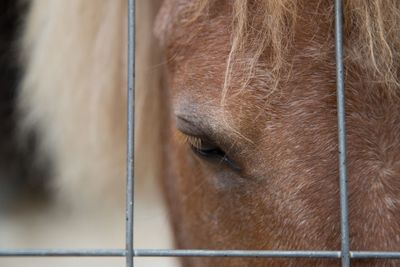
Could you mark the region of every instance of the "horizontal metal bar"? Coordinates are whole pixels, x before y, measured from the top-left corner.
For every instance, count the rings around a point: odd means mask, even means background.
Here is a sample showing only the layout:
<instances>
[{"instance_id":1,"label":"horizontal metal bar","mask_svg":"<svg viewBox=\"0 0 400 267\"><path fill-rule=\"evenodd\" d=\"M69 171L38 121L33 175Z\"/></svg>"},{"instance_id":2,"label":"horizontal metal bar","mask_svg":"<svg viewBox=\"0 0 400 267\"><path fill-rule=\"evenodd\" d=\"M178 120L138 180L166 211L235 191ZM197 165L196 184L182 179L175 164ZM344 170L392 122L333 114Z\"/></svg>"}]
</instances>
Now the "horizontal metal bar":
<instances>
[{"instance_id":1,"label":"horizontal metal bar","mask_svg":"<svg viewBox=\"0 0 400 267\"><path fill-rule=\"evenodd\" d=\"M350 251L350 257L356 259L400 259L400 252L380 251Z\"/></svg>"},{"instance_id":2,"label":"horizontal metal bar","mask_svg":"<svg viewBox=\"0 0 400 267\"><path fill-rule=\"evenodd\" d=\"M126 249L0 249L0 257L122 257L126 256Z\"/></svg>"},{"instance_id":3,"label":"horizontal metal bar","mask_svg":"<svg viewBox=\"0 0 400 267\"><path fill-rule=\"evenodd\" d=\"M284 258L288 257L293 258L340 258L340 251L279 251L273 250L269 251L255 250L186 250L152 249L137 249L132 252L135 257L263 257ZM75 250L67 249L0 249L0 257L54 257L58 256L69 257L82 257L105 256L109 256L113 257L118 256L126 256L126 250L122 249L73 249Z\"/></svg>"},{"instance_id":4,"label":"horizontal metal bar","mask_svg":"<svg viewBox=\"0 0 400 267\"><path fill-rule=\"evenodd\" d=\"M340 258L340 251L299 251L261 250L166 250L148 249L146 250L135 250L135 256L140 257L252 257L275 258Z\"/></svg>"},{"instance_id":5,"label":"horizontal metal bar","mask_svg":"<svg viewBox=\"0 0 400 267\"><path fill-rule=\"evenodd\" d=\"M296 251L276 250L202 250L198 249L194 250L151 249L137 249L133 251L134 257L247 257L270 258L341 258L341 251L304 251L300 250ZM0 249L0 257L126 257L126 249ZM400 259L400 252L378 251L351 251L349 256L353 259Z\"/></svg>"}]
</instances>

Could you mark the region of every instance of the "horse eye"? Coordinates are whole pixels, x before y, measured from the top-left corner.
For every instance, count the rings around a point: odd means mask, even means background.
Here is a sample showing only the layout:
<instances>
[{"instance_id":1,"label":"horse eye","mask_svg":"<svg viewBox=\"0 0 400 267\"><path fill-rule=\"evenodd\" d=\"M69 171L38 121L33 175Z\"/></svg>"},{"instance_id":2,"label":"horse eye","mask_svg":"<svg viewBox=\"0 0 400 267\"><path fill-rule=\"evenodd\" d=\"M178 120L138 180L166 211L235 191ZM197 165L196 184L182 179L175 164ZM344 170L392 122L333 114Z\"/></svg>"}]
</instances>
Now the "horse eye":
<instances>
[{"instance_id":1,"label":"horse eye","mask_svg":"<svg viewBox=\"0 0 400 267\"><path fill-rule=\"evenodd\" d=\"M186 136L187 140L193 152L200 157L216 163L224 163L232 169L236 171L240 171L240 168L235 162L231 160L223 150L217 145L208 140L193 136Z\"/></svg>"}]
</instances>

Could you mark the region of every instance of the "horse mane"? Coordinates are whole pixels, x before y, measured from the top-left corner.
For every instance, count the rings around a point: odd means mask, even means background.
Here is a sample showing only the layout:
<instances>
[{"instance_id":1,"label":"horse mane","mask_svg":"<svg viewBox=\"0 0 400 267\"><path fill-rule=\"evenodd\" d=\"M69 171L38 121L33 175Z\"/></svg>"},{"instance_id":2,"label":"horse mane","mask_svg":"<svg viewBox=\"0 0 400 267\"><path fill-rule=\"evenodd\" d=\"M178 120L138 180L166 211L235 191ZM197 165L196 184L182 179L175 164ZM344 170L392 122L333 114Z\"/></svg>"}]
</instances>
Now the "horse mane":
<instances>
[{"instance_id":1,"label":"horse mane","mask_svg":"<svg viewBox=\"0 0 400 267\"><path fill-rule=\"evenodd\" d=\"M121 15L127 10L123 1L59 1L46 0L42 1L32 1L22 35L22 49L25 72L18 97L21 137L33 132L38 138L38 160L51 163L46 167L52 169L52 180L48 182L56 192L56 196L65 202L74 203L78 207L83 207L87 203L100 199L104 193L115 195L123 193L125 127L121 122L125 120L125 82L126 78L125 63L125 21Z\"/></svg>"},{"instance_id":2,"label":"horse mane","mask_svg":"<svg viewBox=\"0 0 400 267\"><path fill-rule=\"evenodd\" d=\"M400 48L400 2L395 0L344 0L344 36L346 60L350 60L365 70L373 81L381 83L393 94L399 86ZM246 55L252 55L247 64L248 77L250 77L255 66L267 48L271 51L268 60L271 66L271 73L275 75L275 79L279 80L283 69L290 63L288 59L288 51L296 31L297 23L299 19L299 10L307 8L308 1L290 0L234 0L233 5L231 49L228 61L223 95L225 94L229 84L235 59L247 51ZM213 0L196 0L191 6L192 16L189 22L195 22L203 13L207 14L210 7L217 1ZM331 31L333 37L334 7L333 1L316 1L318 6L324 6L324 12L331 23Z\"/></svg>"},{"instance_id":3,"label":"horse mane","mask_svg":"<svg viewBox=\"0 0 400 267\"><path fill-rule=\"evenodd\" d=\"M44 168L52 170L52 179L49 183L59 199L76 207L90 206L115 202L123 206L126 163L126 112L127 8L126 1L104 0L86 0L64 1L42 0L32 2L25 22L20 41L21 45L22 61L25 71L18 96L19 129L23 144L32 133L38 137L38 152L35 161L47 164ZM158 72L154 64L159 63L157 48L152 32L152 23L161 1L137 1L137 25L136 109L136 145L137 153L135 170L139 187L151 183L158 161L158 139L157 112Z\"/></svg>"}]
</instances>

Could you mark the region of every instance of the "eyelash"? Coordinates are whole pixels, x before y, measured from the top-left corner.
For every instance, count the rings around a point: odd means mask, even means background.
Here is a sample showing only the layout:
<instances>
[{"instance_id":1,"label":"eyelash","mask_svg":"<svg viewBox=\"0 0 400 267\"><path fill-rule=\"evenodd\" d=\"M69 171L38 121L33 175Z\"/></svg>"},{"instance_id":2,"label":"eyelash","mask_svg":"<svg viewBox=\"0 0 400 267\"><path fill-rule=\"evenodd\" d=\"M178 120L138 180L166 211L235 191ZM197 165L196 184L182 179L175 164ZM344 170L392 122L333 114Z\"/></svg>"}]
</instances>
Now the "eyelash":
<instances>
[{"instance_id":1,"label":"eyelash","mask_svg":"<svg viewBox=\"0 0 400 267\"><path fill-rule=\"evenodd\" d=\"M185 142L189 144L191 146L198 149L199 148L201 148L202 140L201 138L193 136L186 135L185 138Z\"/></svg>"}]
</instances>

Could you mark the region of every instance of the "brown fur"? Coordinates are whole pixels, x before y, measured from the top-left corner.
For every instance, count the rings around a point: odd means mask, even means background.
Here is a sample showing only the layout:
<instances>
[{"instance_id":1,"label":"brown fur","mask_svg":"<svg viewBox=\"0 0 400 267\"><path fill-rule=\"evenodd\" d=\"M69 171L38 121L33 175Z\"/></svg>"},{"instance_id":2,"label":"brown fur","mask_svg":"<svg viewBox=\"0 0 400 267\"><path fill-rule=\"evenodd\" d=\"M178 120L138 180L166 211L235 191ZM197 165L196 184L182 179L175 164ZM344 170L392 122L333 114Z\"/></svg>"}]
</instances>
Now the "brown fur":
<instances>
[{"instance_id":1,"label":"brown fur","mask_svg":"<svg viewBox=\"0 0 400 267\"><path fill-rule=\"evenodd\" d=\"M199 2L202 12L193 12L193 1L166 1L159 14L156 31L164 48L167 62L165 99L170 99L169 113L164 113L164 174L162 178L172 216L178 248L238 249L294 249L339 250L340 241L337 154L334 36L333 31L333 4L323 1L233 1L210 1L206 4ZM350 225L351 250L400 250L399 222L400 206L400 159L397 152L400 148L400 122L398 97L399 47L399 6L397 1L345 1L345 20L346 106L348 155ZM176 127L177 116L182 117L196 125L203 134L210 138L242 167L241 172L234 172L227 165L208 162L195 155L183 141ZM222 259L194 258L184 260L185 266L328 266L339 265L337 260L240 259ZM396 266L400 261L378 260L354 261L353 266Z\"/></svg>"}]
</instances>

